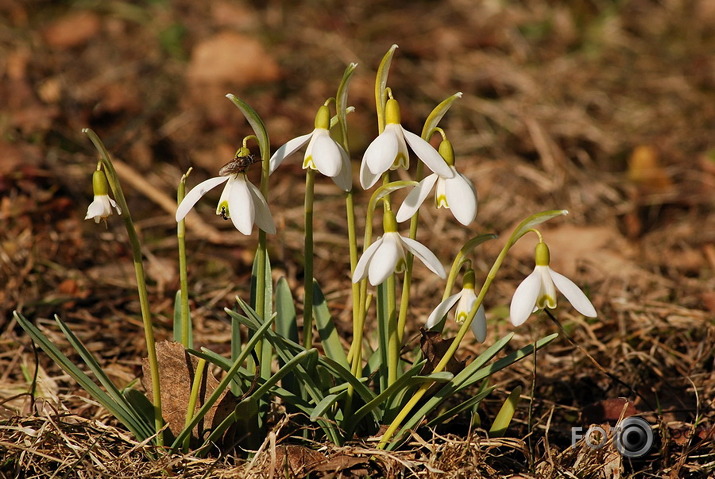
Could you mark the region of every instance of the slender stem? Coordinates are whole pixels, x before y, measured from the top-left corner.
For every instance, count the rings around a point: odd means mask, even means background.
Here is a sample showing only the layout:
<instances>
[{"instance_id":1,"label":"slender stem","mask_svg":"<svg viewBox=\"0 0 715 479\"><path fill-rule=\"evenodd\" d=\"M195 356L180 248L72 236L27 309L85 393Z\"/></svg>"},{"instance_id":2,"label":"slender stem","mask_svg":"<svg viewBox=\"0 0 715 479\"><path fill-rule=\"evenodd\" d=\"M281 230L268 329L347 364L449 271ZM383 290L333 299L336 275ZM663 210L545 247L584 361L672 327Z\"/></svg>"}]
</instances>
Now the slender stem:
<instances>
[{"instance_id":1,"label":"slender stem","mask_svg":"<svg viewBox=\"0 0 715 479\"><path fill-rule=\"evenodd\" d=\"M207 362L205 358L199 358L194 375L193 381L188 403L184 426L188 428L195 415L196 404L197 404L204 370ZM188 434L184 442L183 448L187 453L190 445L191 434Z\"/></svg>"},{"instance_id":2,"label":"slender stem","mask_svg":"<svg viewBox=\"0 0 715 479\"><path fill-rule=\"evenodd\" d=\"M435 373L443 371L449 361L454 355L459 345L469 329L478 309L483 302L484 298L490 287L513 242L509 241L503 248L498 256L489 272L473 306L468 316L462 325L453 341L441 360L435 367L433 371ZM379 448L384 448L395 433L403 421L431 386L430 382L423 383L410 400L401 410L385 432L378 445Z\"/></svg>"},{"instance_id":3,"label":"slender stem","mask_svg":"<svg viewBox=\"0 0 715 479\"><path fill-rule=\"evenodd\" d=\"M187 264L185 234L185 220L183 219L177 223L177 234L179 261L180 287L180 322L181 328L180 333L181 343L186 348L192 347L192 330L191 319L189 315L188 285ZM185 195L186 184L186 180L191 170L189 169L187 173L183 175L180 181L177 193L177 204L180 204Z\"/></svg>"},{"instance_id":4,"label":"slender stem","mask_svg":"<svg viewBox=\"0 0 715 479\"><path fill-rule=\"evenodd\" d=\"M387 387L391 386L399 377L399 365L401 342L402 336L398 330L396 304L396 276L393 274L386 279L387 301L387 318L383 318L387 321L387 326L388 336L387 340L388 344L388 374Z\"/></svg>"},{"instance_id":5,"label":"slender stem","mask_svg":"<svg viewBox=\"0 0 715 479\"><path fill-rule=\"evenodd\" d=\"M314 202L314 194L315 172L312 168L307 168L306 173L304 211L305 224L304 227L305 232L304 243L304 293L303 328L303 342L306 349L312 348L313 290L313 224Z\"/></svg>"},{"instance_id":6,"label":"slender stem","mask_svg":"<svg viewBox=\"0 0 715 479\"><path fill-rule=\"evenodd\" d=\"M397 325L400 345L403 339L409 305L410 304L411 288L412 273L414 261L414 257L411 252L407 252L406 257L406 263L400 302L400 308ZM419 222L419 208L410 220L410 227L409 238L416 239ZM415 177L419 181L423 174L423 162L418 162Z\"/></svg>"},{"instance_id":7,"label":"slender stem","mask_svg":"<svg viewBox=\"0 0 715 479\"><path fill-rule=\"evenodd\" d=\"M86 128L82 130L87 135L100 153L101 160L107 174L107 178L115 198L122 212L122 216L131 246L136 278L147 351L151 380L155 422L156 440L158 445L163 445L163 435L160 431L163 427L163 423L161 399L161 390L153 327L149 305L140 241L136 232L133 221L116 172L111 161L109 154L101 140L91 129Z\"/></svg>"}]
</instances>

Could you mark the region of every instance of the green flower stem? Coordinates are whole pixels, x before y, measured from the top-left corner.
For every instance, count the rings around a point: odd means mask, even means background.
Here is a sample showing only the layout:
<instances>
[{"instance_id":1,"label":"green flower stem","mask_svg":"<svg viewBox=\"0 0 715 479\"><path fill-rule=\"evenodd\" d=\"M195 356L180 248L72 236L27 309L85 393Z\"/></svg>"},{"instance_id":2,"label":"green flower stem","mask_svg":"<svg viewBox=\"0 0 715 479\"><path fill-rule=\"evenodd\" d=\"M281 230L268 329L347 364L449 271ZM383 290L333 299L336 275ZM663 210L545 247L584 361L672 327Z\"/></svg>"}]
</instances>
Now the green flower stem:
<instances>
[{"instance_id":1,"label":"green flower stem","mask_svg":"<svg viewBox=\"0 0 715 479\"><path fill-rule=\"evenodd\" d=\"M454 355L459 345L469 329L472 322L509 250L523 235L532 230L533 226L542 223L558 216L568 214L568 210L551 210L532 215L521 222L508 239L495 261L486 278L469 314L461 326L456 336L440 362L435 366L433 373L442 372L448 363ZM385 432L377 446L384 449L400 425L430 387L431 383L423 383L415 394L401 410ZM492 235L481 235L472 239L460 250L460 254L465 254L479 244L488 239ZM457 262L455 258L455 264L462 264Z\"/></svg>"},{"instance_id":2,"label":"green flower stem","mask_svg":"<svg viewBox=\"0 0 715 479\"><path fill-rule=\"evenodd\" d=\"M412 273L414 261L414 255L408 251L405 260L405 270L401 295L399 315L397 324L398 338L400 344L402 344L405 329L408 310L410 302ZM410 220L410 225L409 238L416 239L419 222L419 209ZM424 167L422 162L418 162L415 179L421 179L423 175L423 169Z\"/></svg>"},{"instance_id":3,"label":"green flower stem","mask_svg":"<svg viewBox=\"0 0 715 479\"><path fill-rule=\"evenodd\" d=\"M514 243L513 241L508 241L499 254L488 274L486 279L468 316L461 326L456 336L440 362L434 368L433 373L442 372L449 361L454 355L462 340L468 331L475 315L491 285L509 250ZM413 396L398 414L384 434L378 446L380 448L384 448L387 444L403 421L431 386L433 384L428 382L422 384Z\"/></svg>"},{"instance_id":4,"label":"green flower stem","mask_svg":"<svg viewBox=\"0 0 715 479\"><path fill-rule=\"evenodd\" d=\"M305 263L304 268L304 297L303 320L303 341L305 349L309 349L312 347L313 289L313 230L314 196L315 172L312 168L306 168L306 175L305 190L304 213L305 222L304 229L304 259Z\"/></svg>"},{"instance_id":5,"label":"green flower stem","mask_svg":"<svg viewBox=\"0 0 715 479\"><path fill-rule=\"evenodd\" d=\"M203 374L207 360L201 357L198 361L194 375L193 381L188 403L187 412L185 418L185 427L188 427L191 423L195 415L196 404L197 404L201 386ZM188 452L190 444L191 434L187 435L183 445L184 452Z\"/></svg>"},{"instance_id":6,"label":"green flower stem","mask_svg":"<svg viewBox=\"0 0 715 479\"><path fill-rule=\"evenodd\" d=\"M109 154L102 142L93 130L86 128L82 130L90 139L100 154L101 160L107 174L108 180L116 201L122 211L121 215L125 225L132 251L134 265L146 344L152 387L156 437L157 445L163 445L163 436L160 432L163 427L160 380L153 328L149 304L142 258L141 247L119 179L111 161Z\"/></svg>"},{"instance_id":7,"label":"green flower stem","mask_svg":"<svg viewBox=\"0 0 715 479\"><path fill-rule=\"evenodd\" d=\"M399 364L401 344L401 335L398 330L396 304L396 276L393 274L386 279L387 301L387 318L383 318L387 323L387 328L388 336L387 340L388 346L388 376L387 385L388 387L395 383L400 375L399 372Z\"/></svg>"},{"instance_id":8,"label":"green flower stem","mask_svg":"<svg viewBox=\"0 0 715 479\"><path fill-rule=\"evenodd\" d=\"M180 332L181 344L186 348L192 347L191 334L192 327L189 312L188 289L187 262L186 253L185 230L185 220L183 219L177 223L177 233L179 260L180 288L180 309L181 325ZM191 168L181 178L177 192L177 204L180 204L185 195L186 183L187 178L191 171Z\"/></svg>"}]
</instances>

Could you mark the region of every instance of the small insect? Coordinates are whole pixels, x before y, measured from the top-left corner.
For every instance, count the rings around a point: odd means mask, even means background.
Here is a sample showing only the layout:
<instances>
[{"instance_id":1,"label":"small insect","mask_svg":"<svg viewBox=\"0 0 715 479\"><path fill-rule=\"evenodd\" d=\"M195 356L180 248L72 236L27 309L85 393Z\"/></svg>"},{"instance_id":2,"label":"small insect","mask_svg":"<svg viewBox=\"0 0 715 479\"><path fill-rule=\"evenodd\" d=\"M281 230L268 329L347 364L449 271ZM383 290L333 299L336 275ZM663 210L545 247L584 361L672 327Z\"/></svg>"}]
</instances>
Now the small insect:
<instances>
[{"instance_id":1,"label":"small insect","mask_svg":"<svg viewBox=\"0 0 715 479\"><path fill-rule=\"evenodd\" d=\"M244 173L252 164L257 163L261 161L260 159L256 159L254 155L250 154L244 156L235 156L233 160L224 165L219 171L219 176L228 176L234 174L240 173Z\"/></svg>"}]
</instances>

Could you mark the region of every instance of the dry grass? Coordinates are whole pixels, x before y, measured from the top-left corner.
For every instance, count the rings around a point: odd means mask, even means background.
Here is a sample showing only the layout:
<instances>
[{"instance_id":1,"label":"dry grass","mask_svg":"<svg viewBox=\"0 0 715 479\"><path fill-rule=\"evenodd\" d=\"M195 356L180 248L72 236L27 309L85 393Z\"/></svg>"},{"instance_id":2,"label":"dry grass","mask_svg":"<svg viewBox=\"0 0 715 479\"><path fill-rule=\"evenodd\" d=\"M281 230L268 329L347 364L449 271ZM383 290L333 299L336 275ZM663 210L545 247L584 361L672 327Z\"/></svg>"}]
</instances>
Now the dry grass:
<instances>
[{"instance_id":1,"label":"dry grass","mask_svg":"<svg viewBox=\"0 0 715 479\"><path fill-rule=\"evenodd\" d=\"M0 401L0 473L8 477L251 477L285 476L338 477L365 474L390 477L711 477L715 468L715 194L715 146L712 139L715 111L715 11L710 0L529 2L411 2L396 9L387 2L305 2L299 8L272 1L260 7L225 1L209 9L184 0L136 7L112 0L93 10L78 4L2 3L9 25L0 35L0 207ZM476 184L481 198L477 223L466 231L442 211L422 215L438 235L420 236L440 257L451 258L452 246L479 232L505 233L525 215L541 209L568 208L572 215L545 230L555 267L589 289L600 319L586 322L564 306L557 317L578 347L564 339L494 379L498 393L479 410L487 423L512 387L521 384L526 392L509 437L498 441L458 423L449 431L418 431L407 449L386 457L364 443L341 449L311 443L324 459L298 449L278 431L252 464L230 456L201 460L186 456L151 456L152 449L131 440L41 353L37 396L42 406L33 411L25 394L36 362L30 342L10 318L14 308L33 318L68 355L68 345L47 320L57 313L64 317L121 386L137 377L144 352L130 258L118 223L99 229L80 218L91 194L88 181L94 155L79 128L92 126L125 164L130 205L143 235L158 337L168 337L177 278L171 199L179 174L194 165L192 185L211 174L228 159L247 130L223 95L229 90L246 99L265 117L274 146L308 130L316 107L331 95L346 63L360 63L351 93L354 159L374 136L372 77L379 59L393 42L400 45L389 82L402 104L405 124L414 131L436 102L458 90L465 93L442 123L456 147L458 165ZM228 351L228 326L220 310L246 291L253 242L206 213L207 234L190 229L192 308L198 342L220 352ZM279 80L250 82L247 75L198 86L185 77L194 47L217 31L236 31L261 41L280 70ZM328 182L318 184L316 267L341 331L349 338L348 279L345 275L344 217L335 190ZM607 423L613 413L597 409L622 396L656 426L657 445L644 460L628 462L609 447L596 451L571 443L571 427ZM271 244L274 268L299 292L302 270L300 169L289 166L271 179L271 204L280 232ZM531 269L531 245L526 241L506 263L488 299L490 339L511 330L503 312L517 283ZM411 328L417 329L433 306L429 300L442 285L418 275ZM102 27L74 45L57 36L57 25L77 11L90 12L69 31ZM516 331L515 344L524 345L556 328L541 316ZM475 257L475 265L485 271L499 246L499 239ZM304 463L286 473L289 458L304 453ZM464 353L475 355L482 346L469 344ZM198 207L210 214L210 203Z\"/></svg>"}]
</instances>

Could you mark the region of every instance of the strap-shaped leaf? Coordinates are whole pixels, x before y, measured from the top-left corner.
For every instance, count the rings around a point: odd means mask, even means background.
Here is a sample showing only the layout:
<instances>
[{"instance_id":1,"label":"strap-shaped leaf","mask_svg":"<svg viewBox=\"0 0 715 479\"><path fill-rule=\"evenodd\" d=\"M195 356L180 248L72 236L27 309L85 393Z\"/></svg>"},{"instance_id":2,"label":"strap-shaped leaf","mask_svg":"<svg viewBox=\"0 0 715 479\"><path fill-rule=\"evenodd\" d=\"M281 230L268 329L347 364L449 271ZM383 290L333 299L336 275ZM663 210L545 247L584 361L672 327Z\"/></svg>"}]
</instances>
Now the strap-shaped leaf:
<instances>
[{"instance_id":1,"label":"strap-shaped leaf","mask_svg":"<svg viewBox=\"0 0 715 479\"><path fill-rule=\"evenodd\" d=\"M346 395L346 391L335 394L330 394L326 396L317 404L313 410L310 415L310 421L314 422L323 416L325 412L337 402L342 399Z\"/></svg>"},{"instance_id":2,"label":"strap-shaped leaf","mask_svg":"<svg viewBox=\"0 0 715 479\"><path fill-rule=\"evenodd\" d=\"M194 417L179 434L172 444L172 449L176 449L181 447L188 436L194 428L203 418L233 380L239 369L250 353L256 346L263 337L266 331L270 329L273 321L272 318L264 323L259 330L257 330L247 343L240 356L236 358L231 367L226 373L213 392L206 400Z\"/></svg>"},{"instance_id":3,"label":"strap-shaped leaf","mask_svg":"<svg viewBox=\"0 0 715 479\"><path fill-rule=\"evenodd\" d=\"M429 140L440 121L452 105L454 101L462 97L462 92L458 92L439 103L428 116L424 124L421 137L427 141Z\"/></svg>"},{"instance_id":4,"label":"strap-shaped leaf","mask_svg":"<svg viewBox=\"0 0 715 479\"><path fill-rule=\"evenodd\" d=\"M270 157L270 144L268 134L264 122L254 109L244 101L232 94L227 94L226 96L242 113L253 130L258 140L262 160Z\"/></svg>"},{"instance_id":5,"label":"strap-shaped leaf","mask_svg":"<svg viewBox=\"0 0 715 479\"><path fill-rule=\"evenodd\" d=\"M318 283L314 279L313 284L313 310L317 328L320 336L322 345L326 355L347 369L350 367L347 360L347 356L340 341L340 339L329 311L326 299Z\"/></svg>"},{"instance_id":6,"label":"strap-shaped leaf","mask_svg":"<svg viewBox=\"0 0 715 479\"><path fill-rule=\"evenodd\" d=\"M127 411L132 409L122 396L123 405L119 403L103 390L71 361L34 325L18 312L13 313L17 322L44 351L57 364L97 401L121 422L140 440L145 440L154 434L152 425L146 423L143 416L139 414L135 415Z\"/></svg>"}]
</instances>

